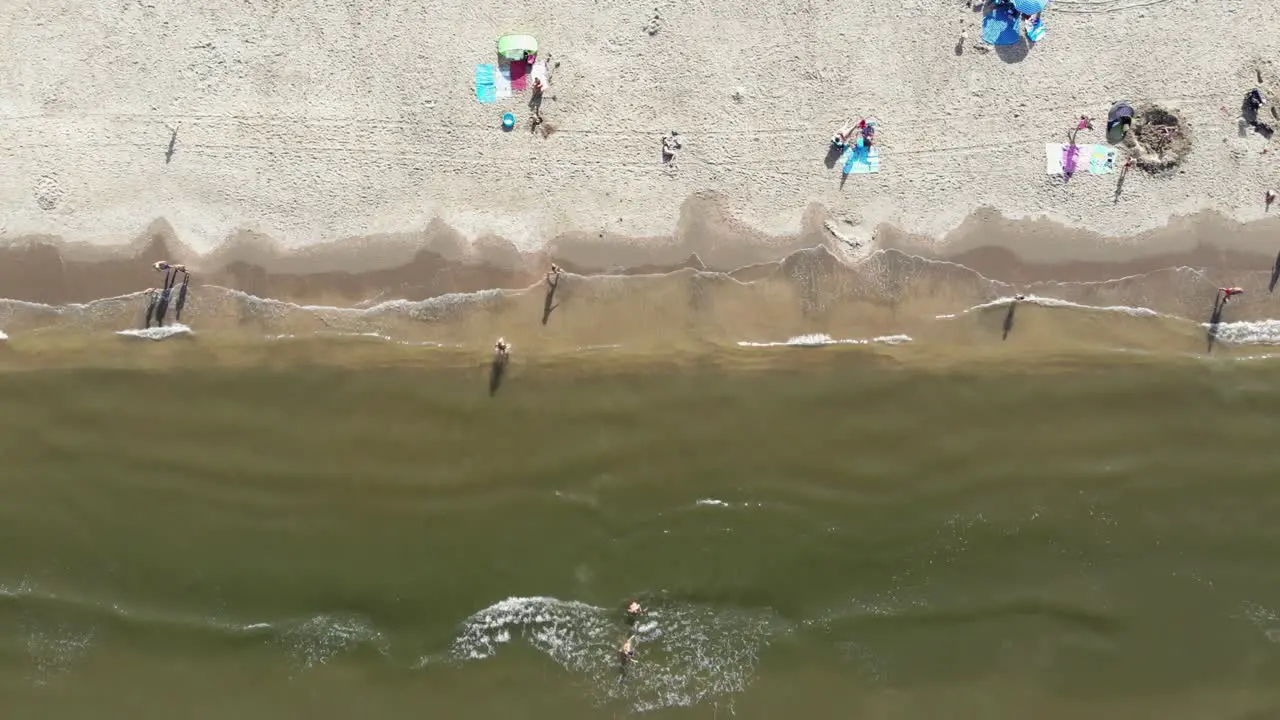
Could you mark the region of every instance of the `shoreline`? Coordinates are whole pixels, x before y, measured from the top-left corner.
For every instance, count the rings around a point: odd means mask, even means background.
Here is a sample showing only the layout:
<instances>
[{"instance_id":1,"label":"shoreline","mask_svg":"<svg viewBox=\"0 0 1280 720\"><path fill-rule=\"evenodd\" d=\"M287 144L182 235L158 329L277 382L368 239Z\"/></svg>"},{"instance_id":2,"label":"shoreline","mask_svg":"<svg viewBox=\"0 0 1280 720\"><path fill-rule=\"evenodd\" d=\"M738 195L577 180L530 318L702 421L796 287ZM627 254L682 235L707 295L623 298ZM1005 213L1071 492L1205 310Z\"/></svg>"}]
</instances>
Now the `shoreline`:
<instances>
[{"instance_id":1,"label":"shoreline","mask_svg":"<svg viewBox=\"0 0 1280 720\"><path fill-rule=\"evenodd\" d=\"M0 245L0 298L54 305L85 302L134 293L158 282L150 264L161 259L187 264L200 282L286 302L358 307L389 300L421 300L453 293L533 289L553 261L572 274L588 277L662 275L687 269L728 274L746 282L802 251L821 249L846 267L858 268L879 251L896 251L925 260L955 264L993 282L1024 288L1044 283L1083 283L1112 281L1169 268L1188 267L1222 275L1225 285L1236 275L1271 271L1277 260L1280 214L1243 224L1210 211L1175 219L1164 227L1128 238L1108 237L1039 220L1008 219L989 208L979 209L940 242L881 225L868 237L816 205L806 213L804 231L790 236L769 236L749 229L709 198L691 202L670 237L632 238L570 234L553 239L538 253L521 253L500 237L467 247L454 230L436 222L420 233L353 238L293 251L283 249L266 237L241 233L207 255L195 254L164 219L152 221L147 230L127 242L108 247L69 242L50 236L25 236Z\"/></svg>"}]
</instances>

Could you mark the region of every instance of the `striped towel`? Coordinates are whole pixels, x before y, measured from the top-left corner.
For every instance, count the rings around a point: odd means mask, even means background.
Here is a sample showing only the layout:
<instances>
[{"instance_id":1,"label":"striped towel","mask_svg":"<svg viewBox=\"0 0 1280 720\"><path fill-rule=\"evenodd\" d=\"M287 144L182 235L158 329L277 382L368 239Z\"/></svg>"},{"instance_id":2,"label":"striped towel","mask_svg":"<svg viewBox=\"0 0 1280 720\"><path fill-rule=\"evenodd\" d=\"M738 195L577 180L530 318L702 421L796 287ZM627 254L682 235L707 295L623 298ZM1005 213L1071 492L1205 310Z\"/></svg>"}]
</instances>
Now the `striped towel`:
<instances>
[{"instance_id":1,"label":"striped towel","mask_svg":"<svg viewBox=\"0 0 1280 720\"><path fill-rule=\"evenodd\" d=\"M495 83L496 67L491 64L478 64L476 70L476 77L475 81L477 101L487 104L496 102L496 92Z\"/></svg>"},{"instance_id":2,"label":"striped towel","mask_svg":"<svg viewBox=\"0 0 1280 720\"><path fill-rule=\"evenodd\" d=\"M865 174L878 173L880 169L880 156L878 147L873 146L869 148L858 148L852 146L848 149L843 171L845 175L854 174Z\"/></svg>"}]
</instances>

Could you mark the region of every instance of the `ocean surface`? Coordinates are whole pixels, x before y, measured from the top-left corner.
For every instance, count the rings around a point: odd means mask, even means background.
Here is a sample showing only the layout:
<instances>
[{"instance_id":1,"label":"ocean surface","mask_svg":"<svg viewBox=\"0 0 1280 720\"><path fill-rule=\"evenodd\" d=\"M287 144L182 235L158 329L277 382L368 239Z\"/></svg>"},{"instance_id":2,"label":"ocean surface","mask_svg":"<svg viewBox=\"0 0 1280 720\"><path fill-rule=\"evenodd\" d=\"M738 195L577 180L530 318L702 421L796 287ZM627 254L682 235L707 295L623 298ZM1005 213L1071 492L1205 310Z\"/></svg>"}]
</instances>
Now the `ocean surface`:
<instances>
[{"instance_id":1,"label":"ocean surface","mask_svg":"<svg viewBox=\"0 0 1280 720\"><path fill-rule=\"evenodd\" d=\"M886 254L875 269L841 269L816 252L734 275L685 271L662 276L567 278L549 301L543 287L408 302L382 298L357 308L303 306L209 286L196 287L179 325L141 331L141 295L64 307L0 300L0 691L6 718L826 718L1249 719L1280 718L1280 445L1280 324L1269 318L1266 274L1240 281L1249 291L1213 317L1214 281L1184 267L1108 283L1035 285L1015 304L1010 288L953 266ZM491 367L488 347L501 334L515 345L505 373ZM635 631L639 660L620 676L616 652ZM622 613L631 598L648 609L632 631Z\"/></svg>"}]
</instances>

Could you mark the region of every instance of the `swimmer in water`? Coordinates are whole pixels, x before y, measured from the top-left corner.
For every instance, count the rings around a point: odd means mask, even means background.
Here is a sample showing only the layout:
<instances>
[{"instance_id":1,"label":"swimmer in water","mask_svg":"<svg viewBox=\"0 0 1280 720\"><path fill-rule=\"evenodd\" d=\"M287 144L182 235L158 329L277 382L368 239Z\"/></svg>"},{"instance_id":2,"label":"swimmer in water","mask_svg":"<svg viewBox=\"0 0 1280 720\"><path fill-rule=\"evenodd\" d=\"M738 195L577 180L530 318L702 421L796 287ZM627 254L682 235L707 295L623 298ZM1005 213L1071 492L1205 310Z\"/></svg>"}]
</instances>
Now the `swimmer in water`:
<instances>
[{"instance_id":1,"label":"swimmer in water","mask_svg":"<svg viewBox=\"0 0 1280 720\"><path fill-rule=\"evenodd\" d=\"M626 620L629 625L634 625L642 614L644 613L644 610L638 602L633 600L629 604L626 610Z\"/></svg>"},{"instance_id":2,"label":"swimmer in water","mask_svg":"<svg viewBox=\"0 0 1280 720\"><path fill-rule=\"evenodd\" d=\"M619 651L619 677L618 681L620 684L625 677L627 667L631 664L637 662L634 644L635 636L633 635L625 640Z\"/></svg>"}]
</instances>

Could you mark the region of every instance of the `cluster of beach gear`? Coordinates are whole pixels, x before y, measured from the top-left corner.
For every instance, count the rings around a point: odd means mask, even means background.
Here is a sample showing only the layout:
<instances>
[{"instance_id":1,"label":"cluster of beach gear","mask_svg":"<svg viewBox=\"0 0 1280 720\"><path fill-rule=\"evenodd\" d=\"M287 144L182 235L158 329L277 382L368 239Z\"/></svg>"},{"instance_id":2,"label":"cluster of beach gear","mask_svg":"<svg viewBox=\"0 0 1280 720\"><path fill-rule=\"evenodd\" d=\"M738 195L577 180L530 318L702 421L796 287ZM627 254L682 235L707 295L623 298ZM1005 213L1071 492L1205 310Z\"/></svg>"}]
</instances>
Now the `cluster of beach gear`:
<instances>
[{"instance_id":1,"label":"cluster of beach gear","mask_svg":"<svg viewBox=\"0 0 1280 720\"><path fill-rule=\"evenodd\" d=\"M880 168L880 160L879 149L876 145L876 135L878 128L877 119L864 117L856 121L850 119L836 131L831 140L832 151L840 154L843 175L878 173Z\"/></svg>"},{"instance_id":2,"label":"cluster of beach gear","mask_svg":"<svg viewBox=\"0 0 1280 720\"><path fill-rule=\"evenodd\" d=\"M1021 44L1025 40L1033 44L1041 41L1045 35L1046 27L1042 15L1049 4L1049 0L994 0L988 13L984 16L982 34L983 41L994 46L1007 46Z\"/></svg>"},{"instance_id":3,"label":"cluster of beach gear","mask_svg":"<svg viewBox=\"0 0 1280 720\"><path fill-rule=\"evenodd\" d=\"M523 94L527 90L532 89L536 96L549 86L550 78L546 63L538 56L539 44L533 36L525 34L511 34L500 37L497 41L497 56L495 62L476 65L475 88L477 101L483 104L494 104L502 100ZM502 116L502 128L508 131L514 129L519 119L513 111L505 111ZM537 118L537 108L534 112Z\"/></svg>"}]
</instances>

